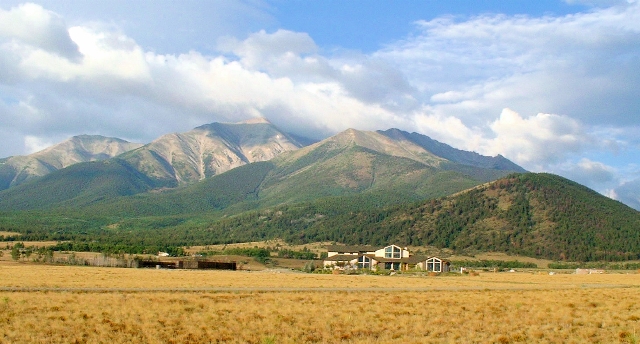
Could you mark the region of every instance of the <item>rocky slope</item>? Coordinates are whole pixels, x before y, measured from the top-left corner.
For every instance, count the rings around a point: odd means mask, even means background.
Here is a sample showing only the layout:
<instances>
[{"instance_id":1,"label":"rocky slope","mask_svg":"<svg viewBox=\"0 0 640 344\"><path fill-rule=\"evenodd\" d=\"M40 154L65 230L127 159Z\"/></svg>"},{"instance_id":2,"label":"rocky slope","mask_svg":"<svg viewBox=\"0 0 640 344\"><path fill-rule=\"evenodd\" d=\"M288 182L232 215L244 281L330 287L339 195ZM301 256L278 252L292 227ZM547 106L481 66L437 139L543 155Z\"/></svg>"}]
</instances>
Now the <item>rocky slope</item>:
<instances>
[{"instance_id":1,"label":"rocky slope","mask_svg":"<svg viewBox=\"0 0 640 344\"><path fill-rule=\"evenodd\" d=\"M121 158L129 163L140 172L169 186L174 186L188 184L216 175L249 163L269 160L282 153L299 149L303 145L291 136L283 132L264 119L254 119L249 121L231 124L227 123L214 123L201 126L184 133L176 133L165 135L147 145L124 154Z\"/></svg>"},{"instance_id":2,"label":"rocky slope","mask_svg":"<svg viewBox=\"0 0 640 344\"><path fill-rule=\"evenodd\" d=\"M81 162L98 161L114 157L132 149L142 146L142 144L132 143L121 139L96 135L80 135L38 152L25 156L14 156L0 160L0 190L18 185L26 181Z\"/></svg>"}]
</instances>

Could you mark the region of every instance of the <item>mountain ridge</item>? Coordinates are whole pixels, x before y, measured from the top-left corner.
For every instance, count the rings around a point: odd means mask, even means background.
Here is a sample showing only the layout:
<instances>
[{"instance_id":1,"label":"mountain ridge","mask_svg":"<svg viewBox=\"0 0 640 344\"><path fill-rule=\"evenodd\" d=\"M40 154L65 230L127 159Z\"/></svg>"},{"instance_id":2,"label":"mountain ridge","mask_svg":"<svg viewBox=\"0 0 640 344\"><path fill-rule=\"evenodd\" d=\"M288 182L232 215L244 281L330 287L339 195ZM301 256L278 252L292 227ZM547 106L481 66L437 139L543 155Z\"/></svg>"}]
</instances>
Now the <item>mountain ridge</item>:
<instances>
[{"instance_id":1,"label":"mountain ridge","mask_svg":"<svg viewBox=\"0 0 640 344\"><path fill-rule=\"evenodd\" d=\"M139 173L124 173L122 179L145 177L140 180L129 180L125 183L145 186L132 189L141 193L164 188L186 187L234 170L256 162L271 161L269 171L255 188L259 206L305 201L327 196L341 196L366 192L388 194L387 199L418 199L426 197L438 197L498 178L512 172L456 163L437 156L409 140L400 140L372 131L349 129L309 146L300 148L290 137L264 120L251 123L226 124L214 123L201 126L185 133L167 134L148 144L117 156L125 170L132 169ZM27 189L38 188L36 183L0 194L0 209L11 209L12 198L19 204L28 204L19 200ZM55 189L79 182L71 179L70 174L58 173L47 179L47 189L53 194L69 195ZM103 163L81 166L89 170L86 175L94 175L99 169L114 172ZM131 195L129 191L121 193L107 193L115 197ZM59 204L73 204L73 199L59 199ZM114 182L113 188L120 191L122 182ZM248 179L241 170L238 177L240 181ZM86 189L83 193L85 200L92 191ZM94 200L105 199L100 194L94 194ZM94 185L87 180L84 185ZM227 200L219 204L230 204ZM49 207L56 207L54 201Z\"/></svg>"},{"instance_id":2,"label":"mountain ridge","mask_svg":"<svg viewBox=\"0 0 640 344\"><path fill-rule=\"evenodd\" d=\"M501 170L509 170L519 172L526 172L526 170L500 155L489 157L473 152L456 149L448 145L432 139L427 136L413 132L411 133L393 128L383 131L376 131L384 135L390 137L401 138L409 141L429 151L436 156L461 164L487 168L493 168Z\"/></svg>"},{"instance_id":3,"label":"mountain ridge","mask_svg":"<svg viewBox=\"0 0 640 344\"><path fill-rule=\"evenodd\" d=\"M282 152L296 150L302 146L294 138L283 132L266 120L255 120L236 123L213 123L202 125L184 133L177 133L167 134L140 148L123 154L121 158L131 164L141 172L171 187L193 183L240 166L253 162L270 160Z\"/></svg>"},{"instance_id":4,"label":"mountain ridge","mask_svg":"<svg viewBox=\"0 0 640 344\"><path fill-rule=\"evenodd\" d=\"M133 143L117 138L98 135L79 135L37 152L24 156L16 156L0 159L0 191L20 184L31 179L43 176L53 171L59 170L81 162L99 161L111 158L143 145L137 143Z\"/></svg>"}]
</instances>

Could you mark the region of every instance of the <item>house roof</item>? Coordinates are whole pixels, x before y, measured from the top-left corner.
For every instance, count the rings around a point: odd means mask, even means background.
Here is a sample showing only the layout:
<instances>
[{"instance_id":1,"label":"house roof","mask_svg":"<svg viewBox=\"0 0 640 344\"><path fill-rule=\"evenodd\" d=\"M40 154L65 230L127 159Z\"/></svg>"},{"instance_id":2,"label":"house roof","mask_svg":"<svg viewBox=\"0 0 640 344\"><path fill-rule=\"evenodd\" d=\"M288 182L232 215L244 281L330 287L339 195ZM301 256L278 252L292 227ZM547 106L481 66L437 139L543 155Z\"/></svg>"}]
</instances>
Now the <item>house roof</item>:
<instances>
[{"instance_id":1,"label":"house roof","mask_svg":"<svg viewBox=\"0 0 640 344\"><path fill-rule=\"evenodd\" d=\"M443 262L444 263L450 264L451 263L447 260L439 257L433 256L429 256L431 257L427 257L423 260L420 261L426 261L428 259L434 258L439 260Z\"/></svg>"},{"instance_id":2,"label":"house roof","mask_svg":"<svg viewBox=\"0 0 640 344\"><path fill-rule=\"evenodd\" d=\"M405 262L409 264L417 264L421 262L425 261L429 258L425 256L422 256L414 255L407 258L406 257L404 262Z\"/></svg>"},{"instance_id":3,"label":"house roof","mask_svg":"<svg viewBox=\"0 0 640 344\"><path fill-rule=\"evenodd\" d=\"M339 255L334 255L330 257L325 258L324 260L327 261L350 261L356 259L362 255L351 255L337 254Z\"/></svg>"},{"instance_id":4,"label":"house roof","mask_svg":"<svg viewBox=\"0 0 640 344\"><path fill-rule=\"evenodd\" d=\"M351 246L343 245L328 245L327 247L327 251L332 252L349 252L356 253L373 252L377 250L378 248L373 246L367 245L355 245Z\"/></svg>"},{"instance_id":5,"label":"house roof","mask_svg":"<svg viewBox=\"0 0 640 344\"><path fill-rule=\"evenodd\" d=\"M408 257L400 258L388 258L376 256L371 254L367 254L366 256L371 258L377 261L382 263L389 262L400 262L410 264L417 264L425 261L431 258L435 258L440 260L444 263L450 263L443 259L436 257L431 256L431 257L417 255L413 255Z\"/></svg>"}]
</instances>

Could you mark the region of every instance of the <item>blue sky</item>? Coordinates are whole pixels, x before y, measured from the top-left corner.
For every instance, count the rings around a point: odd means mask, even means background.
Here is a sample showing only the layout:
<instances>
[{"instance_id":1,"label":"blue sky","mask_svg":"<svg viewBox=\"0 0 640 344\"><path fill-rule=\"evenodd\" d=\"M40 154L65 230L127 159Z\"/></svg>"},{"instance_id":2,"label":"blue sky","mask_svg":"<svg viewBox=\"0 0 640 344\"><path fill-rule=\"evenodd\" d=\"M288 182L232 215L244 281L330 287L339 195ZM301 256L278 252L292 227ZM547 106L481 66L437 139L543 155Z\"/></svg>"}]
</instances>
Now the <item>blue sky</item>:
<instances>
[{"instance_id":1,"label":"blue sky","mask_svg":"<svg viewBox=\"0 0 640 344\"><path fill-rule=\"evenodd\" d=\"M636 0L508 1L232 1L78 0L29 2L0 0L0 134L4 138L0 157L27 154L78 134L101 134L145 143L167 133L185 131L202 124L217 121L234 122L257 116L265 117L285 130L319 139L349 128L365 130L396 128L419 132L450 145L488 155L501 154L531 171L561 174L640 210L640 96L640 5Z\"/></svg>"},{"instance_id":2,"label":"blue sky","mask_svg":"<svg viewBox=\"0 0 640 344\"><path fill-rule=\"evenodd\" d=\"M326 48L337 47L360 50L368 53L379 49L386 44L402 39L414 30L414 22L421 20L430 20L440 16L453 16L463 18L488 13L499 13L511 15L525 14L539 16L548 14L563 15L586 9L582 4L570 4L558 1L524 1L520 0L508 1L463 1L459 0L443 1L348 1L330 0L332 1L271 1L275 8L271 11L280 26L288 30L310 33L318 45Z\"/></svg>"}]
</instances>

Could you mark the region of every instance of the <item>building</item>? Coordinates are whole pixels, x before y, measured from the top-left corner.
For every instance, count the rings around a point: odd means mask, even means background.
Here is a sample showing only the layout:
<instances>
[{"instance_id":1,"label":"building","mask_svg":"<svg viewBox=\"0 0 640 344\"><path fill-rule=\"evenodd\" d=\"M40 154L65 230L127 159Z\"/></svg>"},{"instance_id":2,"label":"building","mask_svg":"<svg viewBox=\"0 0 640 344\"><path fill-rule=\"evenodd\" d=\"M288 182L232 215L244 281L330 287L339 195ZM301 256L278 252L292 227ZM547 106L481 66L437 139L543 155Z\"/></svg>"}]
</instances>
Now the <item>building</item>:
<instances>
[{"instance_id":1,"label":"building","mask_svg":"<svg viewBox=\"0 0 640 344\"><path fill-rule=\"evenodd\" d=\"M237 264L235 261L229 262L209 261L203 260L172 260L168 261L146 260L141 260L137 261L137 268L180 269L206 269L229 270L237 270Z\"/></svg>"},{"instance_id":2,"label":"building","mask_svg":"<svg viewBox=\"0 0 640 344\"><path fill-rule=\"evenodd\" d=\"M359 246L329 245L327 248L327 257L324 261L324 267L328 268L347 269L345 268L358 269L368 269L372 270L381 269L397 271L406 271L412 269L416 269L433 272L448 272L450 263L437 257L429 257L413 255L407 248L402 248L396 245L389 245L381 248L372 246Z\"/></svg>"}]
</instances>

